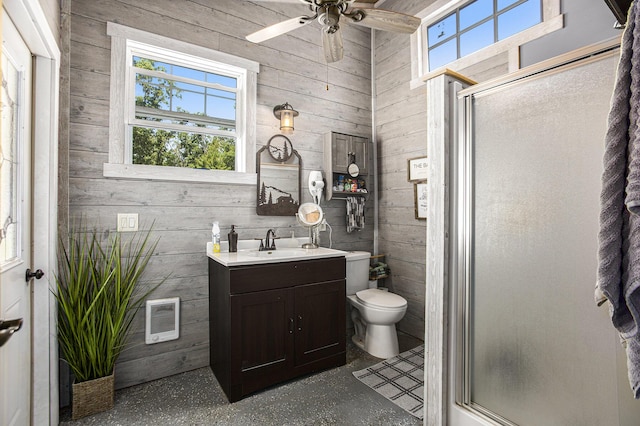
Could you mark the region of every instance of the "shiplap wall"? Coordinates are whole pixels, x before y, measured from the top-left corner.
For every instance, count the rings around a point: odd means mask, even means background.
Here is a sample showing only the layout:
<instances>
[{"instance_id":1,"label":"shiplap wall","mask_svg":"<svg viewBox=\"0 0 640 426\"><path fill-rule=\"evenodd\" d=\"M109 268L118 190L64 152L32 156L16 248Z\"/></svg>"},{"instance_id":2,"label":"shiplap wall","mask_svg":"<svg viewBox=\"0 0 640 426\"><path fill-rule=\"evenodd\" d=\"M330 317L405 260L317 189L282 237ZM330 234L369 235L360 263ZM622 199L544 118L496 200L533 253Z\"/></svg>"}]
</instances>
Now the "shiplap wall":
<instances>
[{"instance_id":1,"label":"shiplap wall","mask_svg":"<svg viewBox=\"0 0 640 426\"><path fill-rule=\"evenodd\" d=\"M376 128L378 149L379 221L379 252L385 254L392 273L385 283L391 290L408 300L408 308L405 317L398 323L397 328L416 337L425 338L425 289L426 221L415 219L413 183L407 179L407 159L427 156L426 85L410 90L411 70L411 59L410 39L408 35L377 31L375 37ZM461 70L454 70L476 81L483 81L508 73L507 54L503 54ZM434 0L387 0L379 7L409 14L416 14L431 4Z\"/></svg>"},{"instance_id":2,"label":"shiplap wall","mask_svg":"<svg viewBox=\"0 0 640 426\"><path fill-rule=\"evenodd\" d=\"M235 224L241 239L264 238L267 229L274 228L278 236L306 236L306 231L297 225L294 217L268 217L255 215L256 187L252 186L107 179L102 176L102 164L108 161L108 137L110 40L106 33L106 22L110 21L243 57L259 62L257 110L257 150L278 132L278 123L272 113L273 106L287 101L300 112L291 141L302 157L303 165L302 202L312 201L306 189L308 171L322 169L323 135L331 130L371 138L370 31L359 27L344 25L345 59L327 67L322 54L319 26L315 23L259 45L246 42L244 36L263 27L308 12L303 5L253 2L237 0L73 0L71 4L69 158L69 213L71 217L83 215L98 222L105 233L115 231L117 213L139 213L141 228L147 228L155 220L154 234L161 239L148 268L148 276L160 277L171 274L170 278L154 294L154 298L179 296L182 302L180 339L148 346L144 344L144 323L141 315L136 319L131 348L123 353L117 366L116 386L120 388L207 365L209 357L207 263L204 251L213 219L220 222L224 240L231 224ZM333 248L372 251L373 243L373 202L368 203L366 230L351 234L346 234L344 201L333 200L322 205L333 230ZM321 233L322 245L328 245L328 233Z\"/></svg>"}]
</instances>

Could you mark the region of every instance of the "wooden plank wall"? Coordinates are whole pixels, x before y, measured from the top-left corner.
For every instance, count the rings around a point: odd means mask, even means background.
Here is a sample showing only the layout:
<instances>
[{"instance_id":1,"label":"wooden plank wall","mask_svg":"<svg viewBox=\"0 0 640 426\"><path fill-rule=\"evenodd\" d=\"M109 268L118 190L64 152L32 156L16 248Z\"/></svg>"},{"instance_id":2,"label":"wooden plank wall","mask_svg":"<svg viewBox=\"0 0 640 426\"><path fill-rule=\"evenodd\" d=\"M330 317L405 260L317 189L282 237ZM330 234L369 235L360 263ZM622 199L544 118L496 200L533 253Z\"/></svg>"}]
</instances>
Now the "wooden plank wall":
<instances>
[{"instance_id":1,"label":"wooden plank wall","mask_svg":"<svg viewBox=\"0 0 640 426\"><path fill-rule=\"evenodd\" d=\"M378 31L375 38L376 132L378 148L379 222L378 244L380 253L384 253L391 269L391 277L385 280L385 285L408 300L407 314L396 326L400 330L422 339L425 335L425 297L426 221L415 219L413 183L407 181L407 159L427 156L426 85L410 90L411 62L410 39L409 35ZM507 55L503 54L461 70L454 70L476 81L484 81L507 73ZM416 14L431 4L434 0L389 0L381 4L381 8L411 14Z\"/></svg>"},{"instance_id":2,"label":"wooden plank wall","mask_svg":"<svg viewBox=\"0 0 640 426\"><path fill-rule=\"evenodd\" d=\"M278 132L278 123L272 113L273 106L287 101L300 112L291 141L303 159L303 202L312 200L306 188L309 170L322 169L323 135L331 130L371 138L370 31L356 26L344 25L345 59L326 67L320 43L320 27L315 23L259 45L246 42L244 36L263 27L308 12L303 5L254 2L235 0L73 0L71 4L69 162L69 212L71 217L82 215L97 220L106 233L115 231L116 213L139 213L141 228L147 228L155 220L154 234L161 239L148 269L148 277L171 276L153 297L179 296L182 301L180 339L148 346L144 344L144 320L136 318L131 348L124 352L116 368L116 387L120 388L205 366L209 360L207 264L204 252L213 220L219 220L224 236L234 223L241 239L264 238L267 229L274 228L278 236L306 236L306 231L291 217L266 217L255 215L256 187L252 186L107 179L102 176L102 166L108 159L108 139L110 40L106 33L106 22L110 21L247 58L259 62L257 113L257 150ZM354 234L346 234L344 201L333 200L322 205L333 228L333 248L372 251L373 245L373 209L367 208L367 229ZM328 233L321 233L323 245L328 244Z\"/></svg>"}]
</instances>

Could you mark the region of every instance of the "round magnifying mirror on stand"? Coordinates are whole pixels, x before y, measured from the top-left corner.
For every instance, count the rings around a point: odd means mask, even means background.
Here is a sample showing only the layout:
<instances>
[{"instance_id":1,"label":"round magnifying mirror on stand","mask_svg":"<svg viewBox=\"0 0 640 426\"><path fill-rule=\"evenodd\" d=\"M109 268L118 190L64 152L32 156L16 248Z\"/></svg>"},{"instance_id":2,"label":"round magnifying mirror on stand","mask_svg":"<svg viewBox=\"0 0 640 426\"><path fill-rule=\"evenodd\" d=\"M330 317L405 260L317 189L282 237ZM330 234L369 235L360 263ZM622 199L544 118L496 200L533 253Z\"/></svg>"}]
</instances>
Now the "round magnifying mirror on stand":
<instances>
[{"instance_id":1,"label":"round magnifying mirror on stand","mask_svg":"<svg viewBox=\"0 0 640 426\"><path fill-rule=\"evenodd\" d=\"M348 172L351 177L358 177L359 173L359 168L356 163L351 163L348 167Z\"/></svg>"},{"instance_id":2,"label":"round magnifying mirror on stand","mask_svg":"<svg viewBox=\"0 0 640 426\"><path fill-rule=\"evenodd\" d=\"M296 216L299 223L303 226L309 228L309 243L302 244L302 248L319 248L319 226L322 222L324 218L324 214L322 208L318 205L314 203L303 203L299 208Z\"/></svg>"}]
</instances>

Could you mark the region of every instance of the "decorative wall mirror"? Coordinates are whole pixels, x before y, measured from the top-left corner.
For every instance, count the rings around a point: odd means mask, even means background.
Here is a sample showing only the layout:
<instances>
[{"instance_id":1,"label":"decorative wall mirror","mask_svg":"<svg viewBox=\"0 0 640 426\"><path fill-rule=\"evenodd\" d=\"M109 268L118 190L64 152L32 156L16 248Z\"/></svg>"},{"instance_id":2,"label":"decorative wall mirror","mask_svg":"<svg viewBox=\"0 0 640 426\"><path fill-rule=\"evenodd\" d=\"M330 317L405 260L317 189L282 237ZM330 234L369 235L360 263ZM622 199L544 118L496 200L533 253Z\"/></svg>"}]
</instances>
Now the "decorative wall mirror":
<instances>
[{"instance_id":1,"label":"decorative wall mirror","mask_svg":"<svg viewBox=\"0 0 640 426\"><path fill-rule=\"evenodd\" d=\"M258 215L279 216L294 216L298 210L301 198L301 157L293 147L290 140L286 136L278 134L272 137L267 144L257 152L257 206L256 211Z\"/></svg>"}]
</instances>

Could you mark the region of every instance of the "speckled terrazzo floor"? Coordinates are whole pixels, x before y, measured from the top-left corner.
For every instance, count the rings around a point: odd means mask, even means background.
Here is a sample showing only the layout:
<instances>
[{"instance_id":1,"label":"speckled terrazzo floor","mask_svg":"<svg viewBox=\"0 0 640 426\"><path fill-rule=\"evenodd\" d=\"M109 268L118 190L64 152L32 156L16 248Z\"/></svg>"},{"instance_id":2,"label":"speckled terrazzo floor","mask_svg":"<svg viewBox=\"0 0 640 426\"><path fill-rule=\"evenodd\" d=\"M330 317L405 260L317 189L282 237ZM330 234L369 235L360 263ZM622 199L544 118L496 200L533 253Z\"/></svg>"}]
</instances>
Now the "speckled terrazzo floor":
<instances>
[{"instance_id":1,"label":"speckled terrazzo floor","mask_svg":"<svg viewBox=\"0 0 640 426\"><path fill-rule=\"evenodd\" d=\"M262 426L309 425L421 425L420 421L355 379L351 373L381 361L354 346L349 338L347 348L347 362L345 366L298 379L257 393L233 404L229 404L210 369L207 367L117 391L114 408L109 411L71 422L69 408L61 411L61 425L179 425L258 425ZM419 345L423 342L407 335L399 334L400 352Z\"/></svg>"}]
</instances>

